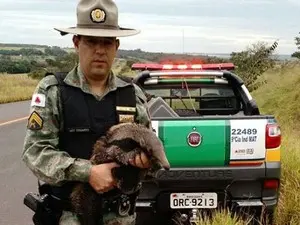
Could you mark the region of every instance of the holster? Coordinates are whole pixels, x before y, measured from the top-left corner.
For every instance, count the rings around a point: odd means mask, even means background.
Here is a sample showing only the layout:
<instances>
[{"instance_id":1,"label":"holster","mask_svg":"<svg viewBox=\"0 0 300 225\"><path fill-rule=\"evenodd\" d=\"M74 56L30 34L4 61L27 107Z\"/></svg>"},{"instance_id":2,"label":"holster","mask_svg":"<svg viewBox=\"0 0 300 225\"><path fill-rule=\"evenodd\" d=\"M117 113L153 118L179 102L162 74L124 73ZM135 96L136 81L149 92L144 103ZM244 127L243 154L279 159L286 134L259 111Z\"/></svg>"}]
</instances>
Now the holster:
<instances>
[{"instance_id":1,"label":"holster","mask_svg":"<svg viewBox=\"0 0 300 225\"><path fill-rule=\"evenodd\" d=\"M44 184L39 187L39 194L29 193L25 196L24 200L24 204L35 212L32 219L35 225L59 225L59 220L62 214L63 210L72 211L70 204L70 202L67 202L55 197L49 190L49 184ZM134 214L135 210L135 206L136 200L139 194L139 190L134 193L129 195L124 195L116 196L112 199L108 198L104 200L103 207L103 212L114 212L122 216L130 215Z\"/></svg>"},{"instance_id":2,"label":"holster","mask_svg":"<svg viewBox=\"0 0 300 225\"><path fill-rule=\"evenodd\" d=\"M34 211L34 214L32 218L34 224L37 225L57 225L59 224L59 220L62 214L62 209L55 204L55 199L50 195L46 193L40 193L41 194L29 193L24 197L24 204L33 211Z\"/></svg>"},{"instance_id":3,"label":"holster","mask_svg":"<svg viewBox=\"0 0 300 225\"><path fill-rule=\"evenodd\" d=\"M38 207L35 213L32 218L35 225L57 225L59 224L59 220L61 216L62 212L61 210L58 210L51 207L47 204L47 201L51 201L49 194L46 198L50 198L47 200L45 200L44 204L41 204L40 207Z\"/></svg>"}]
</instances>

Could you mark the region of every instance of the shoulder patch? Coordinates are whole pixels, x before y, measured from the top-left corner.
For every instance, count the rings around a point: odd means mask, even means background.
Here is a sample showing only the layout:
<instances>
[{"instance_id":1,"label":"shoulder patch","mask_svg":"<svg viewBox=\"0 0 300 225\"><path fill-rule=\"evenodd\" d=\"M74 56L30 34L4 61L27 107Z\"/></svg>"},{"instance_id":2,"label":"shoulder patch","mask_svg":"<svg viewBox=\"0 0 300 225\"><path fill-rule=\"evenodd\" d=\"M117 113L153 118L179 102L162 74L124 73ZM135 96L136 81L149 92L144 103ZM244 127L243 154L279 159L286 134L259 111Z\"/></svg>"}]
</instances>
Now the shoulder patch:
<instances>
[{"instance_id":1,"label":"shoulder patch","mask_svg":"<svg viewBox=\"0 0 300 225\"><path fill-rule=\"evenodd\" d=\"M32 106L45 107L46 100L46 96L44 94L40 94L36 93L34 94L33 94L31 102L31 108Z\"/></svg>"},{"instance_id":2,"label":"shoulder patch","mask_svg":"<svg viewBox=\"0 0 300 225\"><path fill-rule=\"evenodd\" d=\"M42 117L35 111L33 111L29 117L28 122L27 128L31 130L41 130L43 128L43 124L44 122Z\"/></svg>"}]
</instances>

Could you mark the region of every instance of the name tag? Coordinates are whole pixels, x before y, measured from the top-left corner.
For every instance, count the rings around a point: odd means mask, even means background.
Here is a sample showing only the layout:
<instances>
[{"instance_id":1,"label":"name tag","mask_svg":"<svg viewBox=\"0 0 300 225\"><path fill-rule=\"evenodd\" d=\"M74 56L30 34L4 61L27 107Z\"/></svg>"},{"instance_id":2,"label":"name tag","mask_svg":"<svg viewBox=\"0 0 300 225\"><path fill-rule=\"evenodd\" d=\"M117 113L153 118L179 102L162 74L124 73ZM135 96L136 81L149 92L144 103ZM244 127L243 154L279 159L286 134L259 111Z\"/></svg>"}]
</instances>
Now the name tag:
<instances>
[{"instance_id":1,"label":"name tag","mask_svg":"<svg viewBox=\"0 0 300 225\"><path fill-rule=\"evenodd\" d=\"M90 132L90 129L88 128L73 128L69 129L69 132L72 133L78 133L76 132L81 133Z\"/></svg>"},{"instance_id":2,"label":"name tag","mask_svg":"<svg viewBox=\"0 0 300 225\"><path fill-rule=\"evenodd\" d=\"M136 112L136 108L134 107L119 106L116 107L117 111L130 112Z\"/></svg>"}]
</instances>

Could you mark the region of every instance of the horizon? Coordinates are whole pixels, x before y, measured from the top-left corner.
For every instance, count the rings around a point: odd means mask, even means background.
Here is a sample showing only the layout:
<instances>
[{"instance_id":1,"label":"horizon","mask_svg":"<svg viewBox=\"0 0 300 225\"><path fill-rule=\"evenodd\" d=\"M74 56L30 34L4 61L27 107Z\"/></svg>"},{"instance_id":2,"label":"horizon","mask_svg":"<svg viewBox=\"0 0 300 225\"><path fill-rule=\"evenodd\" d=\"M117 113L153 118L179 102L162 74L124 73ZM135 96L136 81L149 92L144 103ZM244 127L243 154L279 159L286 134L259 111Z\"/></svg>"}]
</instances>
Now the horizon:
<instances>
[{"instance_id":1,"label":"horizon","mask_svg":"<svg viewBox=\"0 0 300 225\"><path fill-rule=\"evenodd\" d=\"M229 55L234 51L228 52L168 52L160 50L156 51L152 51L139 48L134 48L130 49L122 48L122 46L120 46L119 50L133 51L139 49L144 52L155 53L177 54L181 54L198 55L210 55L214 56L219 55ZM74 49L74 47L70 46L66 46L52 45L46 44L28 43L20 43L14 42L16 43L6 42L0 42L0 46L1 44L6 45L29 45L44 46L55 47L53 46L59 47L63 49ZM274 55L283 56L287 56L291 57L292 52L291 54L287 53L274 53ZM244 50L247 46L243 49L239 49L241 50L236 51L237 52ZM296 48L295 52L297 50Z\"/></svg>"},{"instance_id":2,"label":"horizon","mask_svg":"<svg viewBox=\"0 0 300 225\"><path fill-rule=\"evenodd\" d=\"M275 54L284 55L290 55L297 50L294 38L300 33L297 29L297 23L300 18L299 10L300 4L297 0L224 0L220 2L213 0L185 0L183 5L180 0L162 0L158 2L147 2L135 0L118 0L119 18L120 26L140 29L141 33L135 36L120 38L121 42L120 49L129 50L140 49L147 52L182 53L187 54L227 54L244 50L252 44L261 41L270 44L277 40L279 44ZM2 43L12 43L57 46L63 48L72 47L71 35L61 36L53 27L70 27L76 25L76 9L78 1L64 0L14 0L14 4L9 0L1 0L0 5L0 35Z\"/></svg>"},{"instance_id":3,"label":"horizon","mask_svg":"<svg viewBox=\"0 0 300 225\"><path fill-rule=\"evenodd\" d=\"M208 53L202 52L183 52L185 53L177 52L169 52L157 51L159 52L151 51L146 51L142 49L139 49L144 52L155 53L174 54L185 54L189 55L206 56L214 56L222 58L229 58L232 52L224 53L212 52ZM29 45L44 46L53 47L55 46L45 45L47 44L42 45L36 44L31 44L13 43L8 43L0 42L0 45ZM279 53L273 55L277 56L275 55L279 56L279 59L292 59L292 58L290 54L277 54ZM136 49L129 49L119 48L119 50L131 51L138 50ZM56 46L64 49L75 49L72 47L64 47Z\"/></svg>"}]
</instances>

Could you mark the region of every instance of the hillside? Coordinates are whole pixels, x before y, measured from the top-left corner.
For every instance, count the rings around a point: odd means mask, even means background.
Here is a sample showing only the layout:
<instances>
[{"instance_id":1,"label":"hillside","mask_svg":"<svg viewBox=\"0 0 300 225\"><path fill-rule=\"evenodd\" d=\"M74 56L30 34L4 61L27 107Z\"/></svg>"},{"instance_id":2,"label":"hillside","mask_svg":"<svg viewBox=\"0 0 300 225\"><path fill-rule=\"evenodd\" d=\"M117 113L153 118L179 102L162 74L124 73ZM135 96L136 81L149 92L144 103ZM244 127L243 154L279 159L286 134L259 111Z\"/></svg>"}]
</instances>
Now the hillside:
<instances>
[{"instance_id":1,"label":"hillside","mask_svg":"<svg viewBox=\"0 0 300 225\"><path fill-rule=\"evenodd\" d=\"M56 46L37 45L15 44L0 44L0 73L5 73L16 74L25 73L34 74L33 77L42 77L45 71L51 72L64 71L68 71L72 69L74 65L78 60L78 58L73 48L63 48ZM199 63L206 62L221 62L228 61L228 59L211 56L188 54L179 54L163 53L145 52L140 49L130 50L119 49L117 53L116 61L121 60L127 60L127 63L123 64L125 67L119 71L123 73L132 74L130 67L133 62L166 62L175 61L186 62L186 61Z\"/></svg>"},{"instance_id":2,"label":"hillside","mask_svg":"<svg viewBox=\"0 0 300 225\"><path fill-rule=\"evenodd\" d=\"M122 49L122 48L118 50L117 58L132 59L136 61L140 59L144 61L155 62L164 60L165 61L171 59L190 59L200 58L204 60L211 61L226 61L228 56L221 57L210 56L203 54L180 54L170 53L158 52L160 53L143 51L140 49L130 50ZM57 46L38 45L32 44L8 44L0 43L0 55L6 54L5 55L13 53L12 55L18 55L18 51L26 49L42 51L37 53L40 57L43 52L47 54L46 49L58 49L67 53L75 52L73 48L61 48Z\"/></svg>"}]
</instances>

